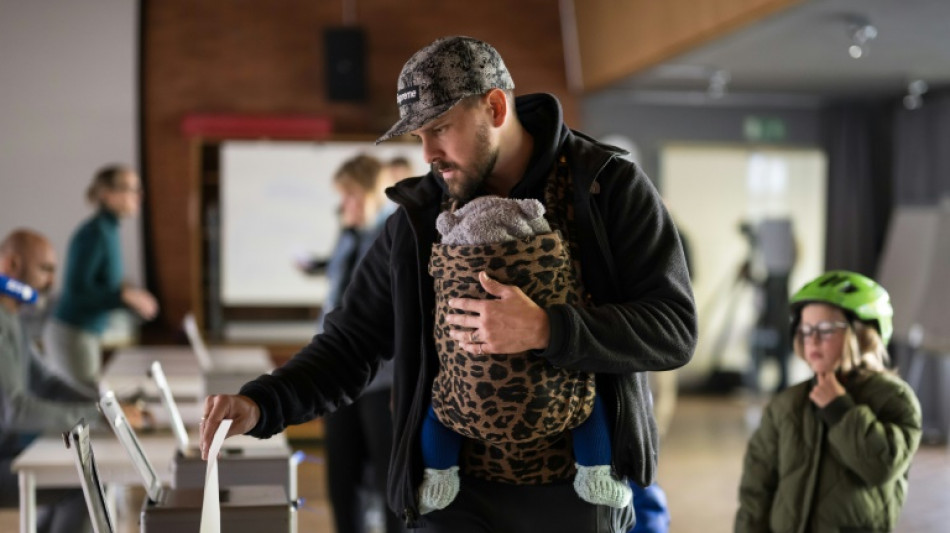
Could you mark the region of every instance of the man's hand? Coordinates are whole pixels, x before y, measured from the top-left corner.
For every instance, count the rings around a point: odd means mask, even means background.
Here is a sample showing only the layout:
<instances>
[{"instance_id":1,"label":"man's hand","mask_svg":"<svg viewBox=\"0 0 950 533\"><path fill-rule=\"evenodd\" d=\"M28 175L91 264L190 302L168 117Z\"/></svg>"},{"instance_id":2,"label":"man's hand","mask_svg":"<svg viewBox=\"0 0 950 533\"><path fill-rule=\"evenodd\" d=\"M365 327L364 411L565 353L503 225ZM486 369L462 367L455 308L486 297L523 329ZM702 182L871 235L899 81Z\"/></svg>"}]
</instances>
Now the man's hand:
<instances>
[{"instance_id":1,"label":"man's hand","mask_svg":"<svg viewBox=\"0 0 950 533\"><path fill-rule=\"evenodd\" d=\"M817 373L817 383L810 392L809 397L819 408L824 408L838 397L846 394L846 390L838 381L834 372Z\"/></svg>"},{"instance_id":2,"label":"man's hand","mask_svg":"<svg viewBox=\"0 0 950 533\"><path fill-rule=\"evenodd\" d=\"M206 398L203 414L200 426L200 448L203 461L207 460L208 451L215 433L222 420L230 418L233 422L229 429L227 436L244 434L253 428L260 419L260 411L258 405L248 397L239 395L215 395Z\"/></svg>"},{"instance_id":3,"label":"man's hand","mask_svg":"<svg viewBox=\"0 0 950 533\"><path fill-rule=\"evenodd\" d=\"M136 430L148 430L155 427L155 420L153 415L146 406L144 401L139 401L132 403L121 403L121 408L126 419L131 427Z\"/></svg>"},{"instance_id":4,"label":"man's hand","mask_svg":"<svg viewBox=\"0 0 950 533\"><path fill-rule=\"evenodd\" d=\"M550 333L547 313L517 287L503 284L490 278L483 270L479 275L479 280L484 289L497 299L456 298L449 301L449 306L455 310L469 312L474 314L455 313L446 315L446 321L454 327L451 332L451 337L465 350L474 354L504 354L517 353L532 349L543 349L547 347Z\"/></svg>"}]
</instances>

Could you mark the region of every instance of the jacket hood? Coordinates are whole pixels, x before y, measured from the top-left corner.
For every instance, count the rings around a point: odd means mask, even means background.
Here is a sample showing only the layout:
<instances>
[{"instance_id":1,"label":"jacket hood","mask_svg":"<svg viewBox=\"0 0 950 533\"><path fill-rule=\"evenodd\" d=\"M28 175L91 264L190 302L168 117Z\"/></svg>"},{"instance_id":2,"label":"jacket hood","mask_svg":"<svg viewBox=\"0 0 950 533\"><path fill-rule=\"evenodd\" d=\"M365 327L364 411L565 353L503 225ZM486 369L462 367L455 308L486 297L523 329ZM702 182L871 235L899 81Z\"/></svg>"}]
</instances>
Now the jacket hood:
<instances>
[{"instance_id":1,"label":"jacket hood","mask_svg":"<svg viewBox=\"0 0 950 533\"><path fill-rule=\"evenodd\" d=\"M532 198L543 199L544 185L562 147L572 133L563 122L563 115L560 103L552 94L543 93L526 95L516 98L516 110L523 127L527 130L534 140L533 152L527 169L521 181L512 188L511 196L517 198Z\"/></svg>"}]
</instances>

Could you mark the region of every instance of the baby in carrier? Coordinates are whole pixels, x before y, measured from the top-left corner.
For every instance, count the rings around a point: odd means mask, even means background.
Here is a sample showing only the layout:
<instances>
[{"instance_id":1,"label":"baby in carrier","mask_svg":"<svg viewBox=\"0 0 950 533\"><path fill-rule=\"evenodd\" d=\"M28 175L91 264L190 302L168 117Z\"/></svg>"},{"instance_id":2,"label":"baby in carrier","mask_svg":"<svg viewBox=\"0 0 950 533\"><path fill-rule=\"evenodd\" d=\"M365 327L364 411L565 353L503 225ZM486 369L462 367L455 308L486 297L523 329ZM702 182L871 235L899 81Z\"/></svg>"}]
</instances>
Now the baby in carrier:
<instances>
[{"instance_id":1,"label":"baby in carrier","mask_svg":"<svg viewBox=\"0 0 950 533\"><path fill-rule=\"evenodd\" d=\"M557 368L531 352L512 354L473 354L462 349L448 336L451 328L444 318L451 310L447 302L456 297L489 298L477 278L482 270L501 283L517 286L541 307L567 302L569 292L574 290L569 253L559 233L553 231L544 216L544 206L538 201L481 196L460 208L443 212L436 220L442 243L434 245L429 270L435 280L436 306L436 343L441 364L433 385L432 401L422 425L421 435L424 475L419 491L420 513L446 508L459 492L459 459L464 437L494 444L528 443L570 430L576 469L574 487L580 497L589 503L621 508L630 504L631 489L612 475L610 434L605 409L595 391L593 374Z\"/></svg>"}]
</instances>

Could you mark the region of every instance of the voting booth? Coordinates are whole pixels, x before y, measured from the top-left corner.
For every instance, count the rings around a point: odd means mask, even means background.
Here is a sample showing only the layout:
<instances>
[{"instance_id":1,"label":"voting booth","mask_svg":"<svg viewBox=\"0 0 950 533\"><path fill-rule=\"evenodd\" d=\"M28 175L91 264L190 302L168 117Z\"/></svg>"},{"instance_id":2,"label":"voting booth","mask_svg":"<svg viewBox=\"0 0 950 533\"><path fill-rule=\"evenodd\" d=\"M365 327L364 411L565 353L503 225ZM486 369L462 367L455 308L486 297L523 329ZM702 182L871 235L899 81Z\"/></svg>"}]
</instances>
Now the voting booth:
<instances>
[{"instance_id":1,"label":"voting booth","mask_svg":"<svg viewBox=\"0 0 950 533\"><path fill-rule=\"evenodd\" d=\"M182 533L186 531L242 532L279 531L294 533L296 529L296 505L289 498L285 487L278 485L250 485L219 488L217 454L220 449L229 421L225 421L212 443L204 487L183 489L163 487L158 476L144 452L134 431L129 424L114 394L107 393L100 399L99 406L117 437L128 454L141 478L146 494L140 516L140 532L145 533ZM103 500L101 488L97 489L89 476L83 476L84 492L90 509L107 509ZM95 472L93 456L90 446L88 454L77 453L77 459L81 472ZM81 427L74 430L80 442L83 431Z\"/></svg>"},{"instance_id":2,"label":"voting booth","mask_svg":"<svg viewBox=\"0 0 950 533\"><path fill-rule=\"evenodd\" d=\"M283 486L291 500L296 499L296 463L287 446L278 444L269 445L266 441L258 441L262 444L253 446L229 445L223 446L218 460L219 470L219 482L224 486L255 485L276 485ZM168 413L171 428L177 443L177 449L172 464L172 487L178 489L203 487L205 483L206 462L201 459L199 445L191 440L160 362L155 360L149 369L149 373L157 388L163 405Z\"/></svg>"}]
</instances>

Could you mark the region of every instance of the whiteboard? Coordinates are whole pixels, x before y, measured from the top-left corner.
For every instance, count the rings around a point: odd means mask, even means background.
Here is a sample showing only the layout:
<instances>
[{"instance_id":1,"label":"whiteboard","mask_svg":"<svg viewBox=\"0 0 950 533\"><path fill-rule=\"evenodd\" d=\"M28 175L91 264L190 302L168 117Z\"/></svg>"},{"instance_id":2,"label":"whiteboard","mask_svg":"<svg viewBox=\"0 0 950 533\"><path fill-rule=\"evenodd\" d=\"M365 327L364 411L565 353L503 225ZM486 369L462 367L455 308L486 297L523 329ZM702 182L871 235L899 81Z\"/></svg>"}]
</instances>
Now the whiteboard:
<instances>
[{"instance_id":1,"label":"whiteboard","mask_svg":"<svg viewBox=\"0 0 950 533\"><path fill-rule=\"evenodd\" d=\"M332 185L332 176L344 161L361 153L377 157L384 162L396 156L409 158L416 176L426 171L420 143L388 143L376 147L372 142L335 142L231 141L222 144L220 187L221 213L221 303L228 306L318 306L325 300L327 285L325 276L308 276L297 269L295 261L304 257L329 257L340 230L337 217L338 196Z\"/></svg>"}]
</instances>

